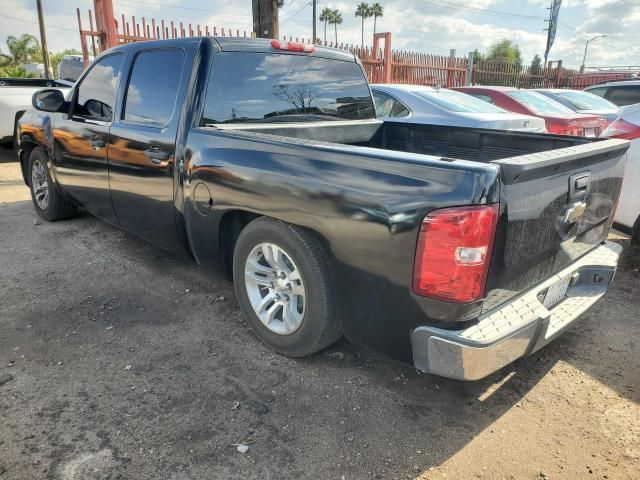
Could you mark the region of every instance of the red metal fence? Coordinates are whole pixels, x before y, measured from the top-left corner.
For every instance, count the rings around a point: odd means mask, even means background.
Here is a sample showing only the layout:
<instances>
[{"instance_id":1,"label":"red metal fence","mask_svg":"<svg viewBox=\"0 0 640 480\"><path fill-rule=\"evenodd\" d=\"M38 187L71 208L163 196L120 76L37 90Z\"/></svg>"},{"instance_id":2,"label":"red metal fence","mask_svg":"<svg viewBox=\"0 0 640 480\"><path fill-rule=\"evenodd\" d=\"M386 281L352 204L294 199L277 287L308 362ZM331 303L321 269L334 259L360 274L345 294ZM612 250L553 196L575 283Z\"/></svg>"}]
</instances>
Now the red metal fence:
<instances>
[{"instance_id":1,"label":"red metal fence","mask_svg":"<svg viewBox=\"0 0 640 480\"><path fill-rule=\"evenodd\" d=\"M556 88L581 88L604 81L631 77L633 73L583 73L562 67L562 62L550 62L546 67L535 68L499 62L475 62L470 71L467 57L445 56L391 49L391 33L376 33L373 48L327 42L326 46L343 49L351 52L360 59L371 83L400 83L452 87L470 84L511 86L521 88L551 87ZM89 45L94 56L106 48L129 42L194 36L217 36L252 37L253 33L236 29L161 20L121 16L116 19L111 0L94 0L96 15L89 9L88 16L89 29L83 28L80 10L76 9L83 56L87 64L89 59ZM296 38L284 36L284 40L312 43L310 38ZM380 41L384 41L384 48L380 48Z\"/></svg>"}]
</instances>

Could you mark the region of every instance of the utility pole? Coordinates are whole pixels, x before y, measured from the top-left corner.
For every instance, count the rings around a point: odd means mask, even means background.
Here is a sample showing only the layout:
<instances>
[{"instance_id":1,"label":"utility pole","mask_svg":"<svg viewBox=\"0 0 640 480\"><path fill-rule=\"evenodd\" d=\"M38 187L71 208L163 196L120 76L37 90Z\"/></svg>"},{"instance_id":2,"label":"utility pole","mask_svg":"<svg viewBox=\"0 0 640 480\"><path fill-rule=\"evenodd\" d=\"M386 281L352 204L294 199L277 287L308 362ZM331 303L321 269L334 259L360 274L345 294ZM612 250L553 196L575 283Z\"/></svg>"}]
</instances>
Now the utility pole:
<instances>
[{"instance_id":1,"label":"utility pole","mask_svg":"<svg viewBox=\"0 0 640 480\"><path fill-rule=\"evenodd\" d=\"M258 38L270 38L279 39L279 34L278 7L282 2L277 0L252 0L253 26L253 31Z\"/></svg>"},{"instance_id":2,"label":"utility pole","mask_svg":"<svg viewBox=\"0 0 640 480\"><path fill-rule=\"evenodd\" d=\"M53 72L51 66L47 42L45 29L43 9L41 0L36 0L38 16L40 34L40 38L44 64L45 70L45 77L48 79L53 79Z\"/></svg>"},{"instance_id":3,"label":"utility pole","mask_svg":"<svg viewBox=\"0 0 640 480\"><path fill-rule=\"evenodd\" d=\"M312 0L313 22L313 27L312 32L313 30L312 43L316 44L316 16L316 12L317 0Z\"/></svg>"},{"instance_id":4,"label":"utility pole","mask_svg":"<svg viewBox=\"0 0 640 480\"><path fill-rule=\"evenodd\" d=\"M597 35L586 41L585 47L582 64L580 69L580 73L584 73L586 60L588 46L590 42L599 38L603 38L608 36L603 34L604 35Z\"/></svg>"}]
</instances>

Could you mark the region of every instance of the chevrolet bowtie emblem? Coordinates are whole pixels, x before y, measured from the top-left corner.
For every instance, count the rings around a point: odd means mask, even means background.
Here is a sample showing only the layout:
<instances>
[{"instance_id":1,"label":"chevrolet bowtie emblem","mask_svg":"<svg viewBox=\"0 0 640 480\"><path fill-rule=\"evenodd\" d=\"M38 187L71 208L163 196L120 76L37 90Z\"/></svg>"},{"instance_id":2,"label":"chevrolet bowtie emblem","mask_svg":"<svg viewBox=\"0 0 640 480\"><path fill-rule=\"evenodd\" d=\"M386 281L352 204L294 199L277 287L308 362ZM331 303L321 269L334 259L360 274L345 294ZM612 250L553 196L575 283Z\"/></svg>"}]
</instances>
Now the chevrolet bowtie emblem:
<instances>
[{"instance_id":1,"label":"chevrolet bowtie emblem","mask_svg":"<svg viewBox=\"0 0 640 480\"><path fill-rule=\"evenodd\" d=\"M586 209L587 205L585 202L577 202L570 206L565 213L564 223L575 223L584 213Z\"/></svg>"}]
</instances>

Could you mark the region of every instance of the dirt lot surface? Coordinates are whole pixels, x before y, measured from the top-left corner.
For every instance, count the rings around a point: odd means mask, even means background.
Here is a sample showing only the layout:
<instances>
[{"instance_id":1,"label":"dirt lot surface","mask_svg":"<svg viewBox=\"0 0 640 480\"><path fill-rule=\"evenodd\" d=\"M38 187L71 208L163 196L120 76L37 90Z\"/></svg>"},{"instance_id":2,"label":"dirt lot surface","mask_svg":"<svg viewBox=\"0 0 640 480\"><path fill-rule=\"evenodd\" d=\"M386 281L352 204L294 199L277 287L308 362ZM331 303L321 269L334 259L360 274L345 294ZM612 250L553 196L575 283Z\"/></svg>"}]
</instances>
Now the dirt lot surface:
<instances>
[{"instance_id":1,"label":"dirt lot surface","mask_svg":"<svg viewBox=\"0 0 640 480\"><path fill-rule=\"evenodd\" d=\"M627 253L611 292L575 328L553 344L482 382L463 383L426 375L343 341L311 358L294 360L272 353L257 340L239 314L231 284L87 215L72 221L53 223L38 222L20 180L16 163L0 166L0 480L13 479L362 479L366 478L477 479L640 479L640 272L640 254ZM237 451L239 442L249 446L245 454Z\"/></svg>"}]
</instances>

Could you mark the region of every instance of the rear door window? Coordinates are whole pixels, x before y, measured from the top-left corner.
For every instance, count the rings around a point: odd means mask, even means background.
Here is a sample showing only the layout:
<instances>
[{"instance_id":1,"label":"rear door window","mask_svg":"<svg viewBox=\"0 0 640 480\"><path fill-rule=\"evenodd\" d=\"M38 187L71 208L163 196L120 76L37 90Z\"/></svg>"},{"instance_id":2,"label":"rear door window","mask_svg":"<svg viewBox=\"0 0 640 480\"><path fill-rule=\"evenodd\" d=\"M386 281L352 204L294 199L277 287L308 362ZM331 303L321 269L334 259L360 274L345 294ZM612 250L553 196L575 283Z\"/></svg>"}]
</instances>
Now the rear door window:
<instances>
[{"instance_id":1,"label":"rear door window","mask_svg":"<svg viewBox=\"0 0 640 480\"><path fill-rule=\"evenodd\" d=\"M410 112L404 104L387 93L377 90L372 91L374 101L376 108L378 118L399 118L408 116Z\"/></svg>"},{"instance_id":2,"label":"rear door window","mask_svg":"<svg viewBox=\"0 0 640 480\"><path fill-rule=\"evenodd\" d=\"M217 54L214 59L207 90L204 113L199 125L203 126L232 123L258 123L288 121L313 121L375 118L372 98L363 70L357 63L305 55L239 52Z\"/></svg>"},{"instance_id":3,"label":"rear door window","mask_svg":"<svg viewBox=\"0 0 640 480\"><path fill-rule=\"evenodd\" d=\"M76 94L76 100L73 107L73 116L83 118L108 122L112 121L113 110L115 106L118 86L123 58L123 54L113 54L100 59L94 64L78 86Z\"/></svg>"},{"instance_id":4,"label":"rear door window","mask_svg":"<svg viewBox=\"0 0 640 480\"><path fill-rule=\"evenodd\" d=\"M617 86L609 87L609 91L607 93L606 98L618 106L623 106L640 103L640 85L629 85L625 86Z\"/></svg>"},{"instance_id":5,"label":"rear door window","mask_svg":"<svg viewBox=\"0 0 640 480\"><path fill-rule=\"evenodd\" d=\"M126 122L142 124L157 127L163 127L168 125L174 112L184 61L184 53L180 50L173 49L169 50L153 50L140 52L136 57L133 64L127 89L123 117Z\"/></svg>"}]
</instances>

